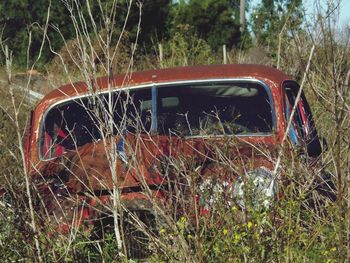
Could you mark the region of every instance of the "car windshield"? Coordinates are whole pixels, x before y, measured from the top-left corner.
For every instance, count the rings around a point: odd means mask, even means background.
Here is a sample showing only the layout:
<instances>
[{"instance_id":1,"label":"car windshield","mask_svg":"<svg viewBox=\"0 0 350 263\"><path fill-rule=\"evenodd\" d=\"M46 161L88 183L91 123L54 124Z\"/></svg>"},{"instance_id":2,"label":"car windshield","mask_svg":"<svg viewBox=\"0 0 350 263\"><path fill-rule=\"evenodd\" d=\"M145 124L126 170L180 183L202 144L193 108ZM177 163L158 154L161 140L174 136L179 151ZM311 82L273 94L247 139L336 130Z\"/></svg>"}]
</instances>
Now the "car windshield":
<instances>
[{"instance_id":1,"label":"car windshield","mask_svg":"<svg viewBox=\"0 0 350 263\"><path fill-rule=\"evenodd\" d=\"M42 129L41 138L41 157L46 158L52 158L60 155L67 150L71 150L90 142L96 141L105 136L114 135L124 131L132 133L145 133L172 136L188 137L193 136L212 136L262 134L270 134L273 126L272 120L271 105L268 94L261 84L254 82L212 82L208 81L192 84L176 84L114 91L111 96L103 94L76 99L61 104L51 109L46 115Z\"/></svg>"}]
</instances>

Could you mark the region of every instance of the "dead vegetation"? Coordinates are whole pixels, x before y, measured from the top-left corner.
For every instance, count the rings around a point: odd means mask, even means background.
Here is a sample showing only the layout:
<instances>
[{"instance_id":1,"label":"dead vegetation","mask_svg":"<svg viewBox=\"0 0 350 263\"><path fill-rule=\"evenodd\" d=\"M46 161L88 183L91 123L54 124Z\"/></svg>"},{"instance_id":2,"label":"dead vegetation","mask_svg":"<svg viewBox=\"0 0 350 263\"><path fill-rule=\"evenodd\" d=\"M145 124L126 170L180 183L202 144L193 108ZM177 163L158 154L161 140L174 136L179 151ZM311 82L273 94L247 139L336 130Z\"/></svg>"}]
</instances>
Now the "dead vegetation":
<instances>
[{"instance_id":1,"label":"dead vegetation","mask_svg":"<svg viewBox=\"0 0 350 263\"><path fill-rule=\"evenodd\" d=\"M203 187L196 187L195 182L201 177L197 167L203 168L204 164L190 156L180 156L175 159L161 160L159 169L165 174L178 174L170 189L171 197L169 203L160 203L154 199L147 184L143 184L141 192L151 200L140 211L132 212L120 198L121 192L114 186L109 193L112 198L107 203L100 202L93 207L85 205L100 214L99 221L93 222L87 228L96 227L96 237L92 239L85 229L71 229L64 235L54 232L52 221L62 221L58 213L54 219L45 214L49 211L31 208L31 203L36 207L41 207L45 197L36 194L38 184L32 184L32 177L25 182L26 174L21 153L23 136L28 110L22 103L22 97L15 93L10 94L8 85L0 94L8 94L1 102L0 116L1 172L1 181L9 193L0 204L0 257L9 261L23 260L44 261L103 261L108 262L127 259L131 252L127 251L131 244L136 247L146 239L148 243L139 246L139 254L149 250L149 261L213 262L226 261L251 261L278 262L324 261L333 262L349 260L350 234L349 211L349 173L350 169L349 126L349 59L348 35L344 36L345 41L336 41L336 30L328 26L327 19L314 22L321 28L319 38L307 35L286 36L281 44L280 67L301 80L309 58L309 47L316 45L304 89L312 105L317 127L328 142L328 150L322 156L325 169L335 176L337 201L332 203L329 197L318 192L318 185L325 182L316 177L319 171L312 170L308 164L298 158L298 152L283 152L280 168L291 183L279 186L284 196L269 209L256 209L248 196L246 209L241 212L236 199L231 196L232 189L211 182ZM110 24L106 24L106 31L99 31L92 37L82 34L77 35L80 40L68 41L47 70L54 73L53 79L59 79L56 74L63 75L64 82L72 82L78 78L90 83L100 75L110 75L120 71L132 72L134 68L202 63L220 61L205 50L206 44L197 39L194 46L192 40L190 47L183 47L180 42L187 44L186 35L171 42L162 65L156 55L140 59L136 55L138 45L128 45L126 33L108 30ZM215 179L218 174L230 173L241 174L237 170L250 169L252 159L239 167L233 166L227 148L236 148L236 140L226 141L226 148L218 144L215 148L215 165L208 170L208 177ZM112 118L100 118L101 137L100 148L108 151L108 164L113 180L112 184L117 185L118 171L114 168L120 161L114 138L108 136L116 127ZM233 51L231 62L258 62L266 64L277 63L263 50L255 48L249 53ZM209 203L213 212L203 217L199 215L198 203L189 197L200 195L210 199L215 186L225 189ZM65 202L77 202L76 193L66 196L64 192L54 207L65 217L80 217L73 208L68 216L62 207ZM91 114L109 113L112 117L113 105L99 101ZM142 171L138 170L137 158L133 158L128 165L136 170L136 176L142 179ZM200 46L198 56L193 56L193 49ZM117 129L116 136L122 139L123 131ZM320 205L310 204L310 198L317 201ZM28 82L30 88L35 78L35 74ZM142 59L146 65L136 65ZM242 156L236 155L237 161L241 161ZM16 103L10 103L12 95ZM28 197L34 197L33 201L28 201ZM179 212L178 207L187 208Z\"/></svg>"}]
</instances>

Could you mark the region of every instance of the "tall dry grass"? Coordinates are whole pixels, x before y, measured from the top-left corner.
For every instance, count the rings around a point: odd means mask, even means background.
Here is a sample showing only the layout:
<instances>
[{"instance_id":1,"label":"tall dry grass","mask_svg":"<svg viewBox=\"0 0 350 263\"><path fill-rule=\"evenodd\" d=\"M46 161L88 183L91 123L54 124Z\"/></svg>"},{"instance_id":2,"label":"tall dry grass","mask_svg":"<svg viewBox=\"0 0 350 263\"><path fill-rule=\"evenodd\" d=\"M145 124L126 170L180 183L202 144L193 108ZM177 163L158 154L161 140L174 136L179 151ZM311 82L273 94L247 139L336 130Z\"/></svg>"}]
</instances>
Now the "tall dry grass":
<instances>
[{"instance_id":1,"label":"tall dry grass","mask_svg":"<svg viewBox=\"0 0 350 263\"><path fill-rule=\"evenodd\" d=\"M0 257L6 260L59 261L75 262L128 260L127 237L133 236L123 226L121 218L127 219L129 228L144 234L148 239L149 261L216 262L228 261L297 262L336 262L349 260L350 233L349 212L349 157L349 67L350 59L348 43L350 35L345 35L341 38L331 22L331 13L315 21L310 34L304 31L296 32L286 32L282 39L279 56L279 66L300 81L306 68L311 47L315 46L304 88L313 110L318 132L328 140L328 149L320 156L323 167L315 169L302 159L297 151L283 151L280 169L289 183L285 185L279 180L279 191L285 196L277 201L268 209L254 207L253 196L247 195L246 207L243 211L237 204L237 197L232 196L232 190L220 184L220 174L243 174L253 166L254 160L245 160L244 167L236 164L243 156L232 157L230 149L236 149L237 141L233 138L228 138L225 145L211 145L215 150L215 158L207 176L212 180L201 188L195 183L201 180L200 170L205 164L185 155L172 159L164 157L162 171L163 175L178 174L172 183L170 203L160 203L154 200L147 184L143 185L142 192L149 197L151 210L155 217L154 230L145 224L138 214L131 211L121 202L119 189L115 188L111 190L112 203L99 206L111 227L106 227L102 240L93 238L82 229L72 229L68 235L52 234L45 211L34 210L30 204L40 205L40 198L28 202L29 197L35 197L35 186L25 172L22 142L26 118L21 96L11 92L9 85L3 92L9 94L9 100L14 99L14 103L1 102L1 116L4 120L1 131L2 177L6 184L7 196L0 202ZM213 63L221 60L210 52L204 40L186 34L186 28L174 39L165 44L164 60L160 63L158 55L137 56L137 45L124 44L124 32L115 31L111 22L116 15L113 8L105 17L104 30L95 30L92 35L88 34L83 22L98 23L91 17L72 17L77 30L77 39L69 43L67 39L64 52L58 53L52 67L60 65L66 82L73 82L78 78L91 85L92 96L94 79L103 74L109 76L120 70L132 73L135 68L144 68ZM108 160L115 185L119 176L113 168L118 160L117 149L107 147L114 144L108 136L116 128L112 118L99 118L104 145L111 151ZM255 48L250 51L231 51L229 61L234 62L252 62L277 63L266 50ZM329 172L336 186L337 201L333 202L318 190L320 168ZM108 104L98 101L97 108L89 109L92 115L104 112L113 115L112 84L110 82L110 94ZM211 212L206 216L200 216L198 202L190 196L203 196L203 202L210 205ZM72 11L80 8L76 1L66 2ZM130 167L137 168L139 164L137 158L129 161ZM269 156L263 147L256 149L275 161L277 156ZM117 130L117 136L123 137L122 130ZM36 228L39 222L46 226ZM247 193L254 191L247 186ZM220 188L219 194L213 194ZM140 170L137 175L142 178Z\"/></svg>"}]
</instances>

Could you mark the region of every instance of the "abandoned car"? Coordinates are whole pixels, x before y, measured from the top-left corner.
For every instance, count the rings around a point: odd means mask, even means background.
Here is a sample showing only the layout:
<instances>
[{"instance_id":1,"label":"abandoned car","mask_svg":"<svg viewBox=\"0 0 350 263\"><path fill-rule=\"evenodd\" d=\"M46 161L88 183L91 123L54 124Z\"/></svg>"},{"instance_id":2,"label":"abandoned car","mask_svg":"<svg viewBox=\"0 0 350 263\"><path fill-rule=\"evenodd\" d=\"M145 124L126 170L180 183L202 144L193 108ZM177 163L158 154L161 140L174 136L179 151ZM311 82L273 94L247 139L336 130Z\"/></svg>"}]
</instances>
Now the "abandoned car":
<instances>
[{"instance_id":1,"label":"abandoned car","mask_svg":"<svg viewBox=\"0 0 350 263\"><path fill-rule=\"evenodd\" d=\"M69 216L63 216L64 211L71 211L73 207L77 207L74 224L83 225L97 217L96 203L109 203L114 187L119 188L122 204L130 210L153 212L148 200L154 198L161 201L169 200L169 192L178 177L183 177L181 170L186 164L185 159L191 161L197 176L195 180L200 190L213 183L213 175L222 179L238 197L236 204L244 209L244 200L240 199L244 184L243 175L252 176L265 198L274 198L277 190L274 171L276 154L286 131L288 146L304 149L305 155L316 159L321 153L321 146L307 101L303 93L296 102L300 86L287 75L276 69L261 65L212 65L208 66L181 67L137 72L101 78L89 83L82 82L65 85L47 94L33 110L26 145L27 169L33 181L37 186L48 213L54 215L61 228L70 227L73 221ZM220 162L220 151L225 153L226 163L231 163L227 169ZM203 212L209 210L211 199L200 205ZM294 103L296 108L287 132L287 125ZM181 161L182 165L175 165Z\"/></svg>"}]
</instances>

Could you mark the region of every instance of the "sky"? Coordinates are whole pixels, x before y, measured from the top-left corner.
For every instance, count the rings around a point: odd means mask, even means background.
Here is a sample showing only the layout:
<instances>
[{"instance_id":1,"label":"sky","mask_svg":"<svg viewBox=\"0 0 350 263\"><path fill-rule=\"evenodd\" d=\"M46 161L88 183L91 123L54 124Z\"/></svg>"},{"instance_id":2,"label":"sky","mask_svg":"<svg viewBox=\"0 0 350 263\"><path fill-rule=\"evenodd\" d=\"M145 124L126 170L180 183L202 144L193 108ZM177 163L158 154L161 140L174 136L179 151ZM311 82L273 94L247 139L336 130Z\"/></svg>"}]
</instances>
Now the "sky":
<instances>
[{"instance_id":1,"label":"sky","mask_svg":"<svg viewBox=\"0 0 350 263\"><path fill-rule=\"evenodd\" d=\"M341 26L345 26L349 27L350 25L350 0L343 0L340 2L339 15L339 25ZM315 1L310 0L306 0L304 5L306 8L306 13L307 15L311 15L311 17L315 14L316 10L315 5ZM325 2L327 1L323 0L321 2L321 8L325 8L326 6Z\"/></svg>"}]
</instances>

